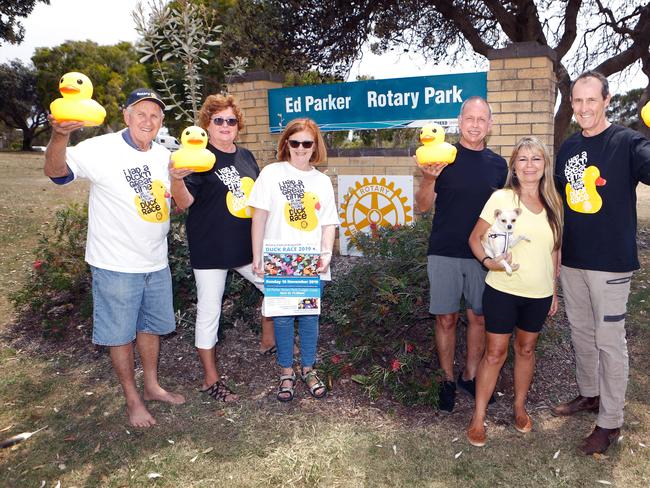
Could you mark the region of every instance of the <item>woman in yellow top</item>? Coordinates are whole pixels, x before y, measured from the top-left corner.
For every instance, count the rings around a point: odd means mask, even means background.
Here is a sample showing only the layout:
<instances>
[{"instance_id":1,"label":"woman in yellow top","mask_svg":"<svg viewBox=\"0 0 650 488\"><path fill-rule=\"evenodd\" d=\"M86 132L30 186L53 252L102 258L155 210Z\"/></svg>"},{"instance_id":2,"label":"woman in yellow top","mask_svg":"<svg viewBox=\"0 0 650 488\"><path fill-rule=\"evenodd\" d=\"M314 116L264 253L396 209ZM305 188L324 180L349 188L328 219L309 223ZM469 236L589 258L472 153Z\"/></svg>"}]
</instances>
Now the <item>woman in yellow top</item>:
<instances>
[{"instance_id":1,"label":"woman in yellow top","mask_svg":"<svg viewBox=\"0 0 650 488\"><path fill-rule=\"evenodd\" d=\"M467 431L467 438L472 445L479 447L486 445L486 436L484 424L488 402L494 390L499 373L506 359L510 337L515 330L514 350L515 354L514 373L514 420L516 430L525 434L532 429L532 420L526 411L525 404L534 371L536 342L546 317L555 314L557 310L556 280L563 222L562 201L554 185L553 169L548 150L542 142L533 137L524 137L516 144L508 165L508 174L504 188L495 192L487 202L469 238L469 244L474 254L488 270L483 300L487 338L486 349L478 369L476 380L475 411ZM495 210L510 210L520 208L521 213L515 224L515 235L525 235L530 241L523 240L513 247L507 259L520 266L509 276L501 264L486 255L480 240L495 221Z\"/></svg>"}]
</instances>

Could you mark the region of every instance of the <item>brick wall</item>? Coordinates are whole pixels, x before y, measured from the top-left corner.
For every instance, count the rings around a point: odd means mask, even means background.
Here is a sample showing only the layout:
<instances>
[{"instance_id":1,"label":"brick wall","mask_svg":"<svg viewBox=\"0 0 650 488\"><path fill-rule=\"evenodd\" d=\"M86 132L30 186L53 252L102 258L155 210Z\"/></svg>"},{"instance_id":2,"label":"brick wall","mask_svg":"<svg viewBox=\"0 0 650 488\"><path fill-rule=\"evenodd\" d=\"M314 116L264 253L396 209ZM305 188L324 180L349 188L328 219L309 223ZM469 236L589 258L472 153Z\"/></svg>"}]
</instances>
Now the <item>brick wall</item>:
<instances>
[{"instance_id":1,"label":"brick wall","mask_svg":"<svg viewBox=\"0 0 650 488\"><path fill-rule=\"evenodd\" d=\"M553 69L555 54L548 48L531 42L521 43L497 50L492 50L487 54L490 62L487 86L487 98L493 110L493 128L488 143L490 148L499 153L507 159L510 155L513 147L522 136L534 135L547 144L552 153L553 147L554 119L556 81Z\"/></svg>"}]
</instances>

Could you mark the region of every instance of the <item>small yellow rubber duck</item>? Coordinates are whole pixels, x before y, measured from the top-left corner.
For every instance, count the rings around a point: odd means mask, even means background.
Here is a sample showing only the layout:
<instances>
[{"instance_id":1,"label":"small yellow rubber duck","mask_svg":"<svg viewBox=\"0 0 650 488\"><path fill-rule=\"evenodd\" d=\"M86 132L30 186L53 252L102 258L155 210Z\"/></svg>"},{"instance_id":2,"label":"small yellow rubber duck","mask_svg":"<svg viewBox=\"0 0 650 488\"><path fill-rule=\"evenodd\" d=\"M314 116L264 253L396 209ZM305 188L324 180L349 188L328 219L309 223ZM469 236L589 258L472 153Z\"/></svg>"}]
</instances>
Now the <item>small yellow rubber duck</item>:
<instances>
[{"instance_id":1,"label":"small yellow rubber duck","mask_svg":"<svg viewBox=\"0 0 650 488\"><path fill-rule=\"evenodd\" d=\"M200 127L196 126L190 126L183 130L181 137L181 143L182 147L172 153L171 158L174 168L179 169L190 169L199 172L204 172L212 169L216 161L215 155L207 149L208 137L206 131Z\"/></svg>"},{"instance_id":2,"label":"small yellow rubber duck","mask_svg":"<svg viewBox=\"0 0 650 488\"><path fill-rule=\"evenodd\" d=\"M438 163L449 164L454 163L456 156L457 148L449 143L445 142L445 131L439 124L428 124L422 127L420 135L420 141L424 144L416 150L416 159L419 165L425 165Z\"/></svg>"},{"instance_id":3,"label":"small yellow rubber duck","mask_svg":"<svg viewBox=\"0 0 650 488\"><path fill-rule=\"evenodd\" d=\"M568 206L573 210L580 213L591 214L597 213L602 208L602 198L598 193L596 187L606 185L606 180L601 177L599 169L595 166L590 166L585 169L581 179L583 184L580 188L573 188L570 183L567 183L565 189Z\"/></svg>"},{"instance_id":4,"label":"small yellow rubber duck","mask_svg":"<svg viewBox=\"0 0 650 488\"><path fill-rule=\"evenodd\" d=\"M310 192L305 192L301 200L302 207L295 209L288 201L285 205L285 221L291 226L302 231L313 231L317 227L319 222L316 214L316 210L320 210L320 204L317 195Z\"/></svg>"},{"instance_id":5,"label":"small yellow rubber duck","mask_svg":"<svg viewBox=\"0 0 650 488\"><path fill-rule=\"evenodd\" d=\"M54 118L59 122L66 121L83 121L85 126L97 126L102 124L106 116L106 111L100 104L91 99L93 92L93 85L90 79L84 74L77 72L70 72L63 75L59 82L59 90L63 98L55 99L50 105L50 110Z\"/></svg>"},{"instance_id":6,"label":"small yellow rubber duck","mask_svg":"<svg viewBox=\"0 0 650 488\"><path fill-rule=\"evenodd\" d=\"M650 127L650 100L649 102L645 104L641 111L641 116L646 126Z\"/></svg>"}]
</instances>

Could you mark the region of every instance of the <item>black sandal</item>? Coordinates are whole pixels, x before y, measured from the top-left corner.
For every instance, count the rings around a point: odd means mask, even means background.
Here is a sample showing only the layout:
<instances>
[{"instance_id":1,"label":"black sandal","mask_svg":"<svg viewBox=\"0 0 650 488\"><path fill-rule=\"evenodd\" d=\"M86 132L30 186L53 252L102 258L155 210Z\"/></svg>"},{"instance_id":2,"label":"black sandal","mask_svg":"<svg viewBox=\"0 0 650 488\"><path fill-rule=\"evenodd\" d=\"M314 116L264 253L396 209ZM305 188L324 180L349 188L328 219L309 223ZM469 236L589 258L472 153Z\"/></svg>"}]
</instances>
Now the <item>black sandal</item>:
<instances>
[{"instance_id":1,"label":"black sandal","mask_svg":"<svg viewBox=\"0 0 650 488\"><path fill-rule=\"evenodd\" d=\"M324 398L327 394L327 389L324 383L320 379L317 374L316 370L312 369L306 373L302 374L302 380L307 387L310 394L315 398L320 399ZM310 387L309 383L313 380L315 381Z\"/></svg>"},{"instance_id":2,"label":"black sandal","mask_svg":"<svg viewBox=\"0 0 650 488\"><path fill-rule=\"evenodd\" d=\"M277 393L276 396L277 400L281 402L288 402L293 400L294 396L296 377L295 372L292 372L292 374L281 375ZM282 384L286 381L291 381L291 386L285 386Z\"/></svg>"},{"instance_id":3,"label":"black sandal","mask_svg":"<svg viewBox=\"0 0 650 488\"><path fill-rule=\"evenodd\" d=\"M198 390L203 393L204 393L212 398L217 401L220 401L226 403L230 403L227 399L230 396L236 396L234 392L223 382L219 380L205 390ZM232 402L237 400L237 398L229 401Z\"/></svg>"}]
</instances>

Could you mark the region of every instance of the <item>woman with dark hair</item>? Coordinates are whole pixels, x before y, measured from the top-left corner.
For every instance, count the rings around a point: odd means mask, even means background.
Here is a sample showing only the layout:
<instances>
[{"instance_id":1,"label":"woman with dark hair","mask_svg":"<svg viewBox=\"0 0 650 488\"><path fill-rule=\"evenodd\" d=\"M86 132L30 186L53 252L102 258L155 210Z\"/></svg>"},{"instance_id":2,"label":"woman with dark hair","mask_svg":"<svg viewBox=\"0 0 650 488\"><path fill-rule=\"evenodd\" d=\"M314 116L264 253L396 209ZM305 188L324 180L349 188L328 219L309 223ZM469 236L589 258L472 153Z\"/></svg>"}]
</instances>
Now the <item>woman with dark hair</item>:
<instances>
[{"instance_id":1,"label":"woman with dark hair","mask_svg":"<svg viewBox=\"0 0 650 488\"><path fill-rule=\"evenodd\" d=\"M556 279L558 272L563 220L562 202L554 184L552 164L547 147L535 137L524 137L515 146L508 165L508 172L504 188L493 193L484 208L469 238L469 244L475 256L488 270L483 300L487 338L486 350L479 365L476 381L476 397L474 414L467 431L467 437L471 445L482 447L487 442L484 424L488 402L494 390L499 373L506 359L510 337L514 333L514 401L513 408L515 429L523 434L532 430L532 420L524 407L534 372L536 342L547 316L554 315L557 309ZM500 262L486 255L481 240L496 219L496 210L507 211L519 208L520 214L516 221L516 234L526 236L529 240L522 241L512 248L508 259L520 266L508 275Z\"/></svg>"},{"instance_id":2,"label":"woman with dark hair","mask_svg":"<svg viewBox=\"0 0 650 488\"><path fill-rule=\"evenodd\" d=\"M268 240L290 244L312 244L320 247L320 258L316 271L323 280L331 280L329 267L332 255L336 226L339 222L335 202L333 188L329 177L313 167L326 159L326 148L318 126L311 119L297 119L288 123L279 139L277 157L281 162L268 165L261 172L255 184L248 203L255 208L252 225L253 257L253 271L259 276L263 276L263 240ZM276 399L285 402L293 399L296 376L293 368L294 320L298 321L300 338L301 376L310 394L317 399L325 397L327 390L313 368L316 358L319 322L318 315L273 316L276 343L278 352L277 361L282 371Z\"/></svg>"},{"instance_id":3,"label":"woman with dark hair","mask_svg":"<svg viewBox=\"0 0 650 488\"><path fill-rule=\"evenodd\" d=\"M262 291L263 287L251 271L252 252L251 241L251 221L252 211L247 202L254 181L260 172L252 152L234 144L239 132L244 127L243 116L233 96L217 94L208 96L200 110L198 123L208 134L208 149L216 155L216 162L213 170L201 173L170 168L172 196L181 209L189 208L186 225L190 254L190 260L197 286L197 313L195 333L195 342L204 373L201 390L216 400L227 402L237 400L237 396L221 381L216 366L215 347L217 340L222 301L228 270L235 270ZM274 353L275 349L272 320L262 317L261 353Z\"/></svg>"}]
</instances>

